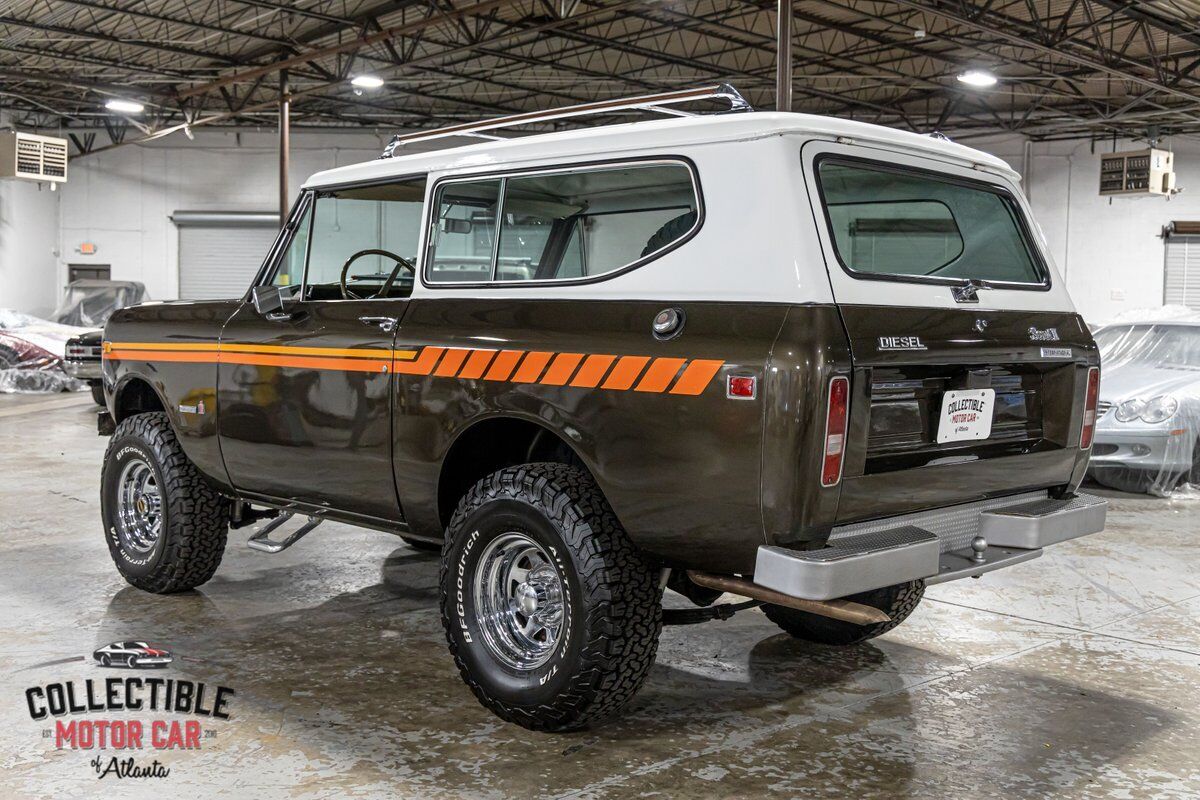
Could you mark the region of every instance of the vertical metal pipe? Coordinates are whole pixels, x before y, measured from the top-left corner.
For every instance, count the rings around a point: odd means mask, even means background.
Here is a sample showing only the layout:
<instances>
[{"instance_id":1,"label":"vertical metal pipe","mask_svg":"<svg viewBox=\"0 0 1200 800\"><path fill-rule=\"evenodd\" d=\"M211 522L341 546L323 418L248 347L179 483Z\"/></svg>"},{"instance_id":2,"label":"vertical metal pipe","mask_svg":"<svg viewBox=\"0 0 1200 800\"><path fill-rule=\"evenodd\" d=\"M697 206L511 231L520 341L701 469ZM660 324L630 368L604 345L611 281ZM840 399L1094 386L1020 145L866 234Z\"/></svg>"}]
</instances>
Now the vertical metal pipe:
<instances>
[{"instance_id":1,"label":"vertical metal pipe","mask_svg":"<svg viewBox=\"0 0 1200 800\"><path fill-rule=\"evenodd\" d=\"M780 111L790 111L792 106L792 50L791 46L793 17L792 8L792 0L778 0L777 17L777 64L776 87L776 109Z\"/></svg>"},{"instance_id":2,"label":"vertical metal pipe","mask_svg":"<svg viewBox=\"0 0 1200 800\"><path fill-rule=\"evenodd\" d=\"M281 225L286 219L289 207L289 198L288 175L290 155L290 92L288 70L280 70L280 80L279 87L280 95L278 132L279 136L278 146L279 154L279 210Z\"/></svg>"}]
</instances>

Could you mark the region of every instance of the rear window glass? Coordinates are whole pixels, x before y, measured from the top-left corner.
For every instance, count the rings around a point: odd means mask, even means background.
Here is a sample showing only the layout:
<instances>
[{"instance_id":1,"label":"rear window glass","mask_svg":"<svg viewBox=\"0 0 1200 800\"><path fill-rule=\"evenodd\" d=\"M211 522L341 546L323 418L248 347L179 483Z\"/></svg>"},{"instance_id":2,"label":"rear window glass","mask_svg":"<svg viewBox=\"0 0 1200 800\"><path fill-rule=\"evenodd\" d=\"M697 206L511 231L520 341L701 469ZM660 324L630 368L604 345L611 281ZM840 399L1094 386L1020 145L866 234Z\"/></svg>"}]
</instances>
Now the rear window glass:
<instances>
[{"instance_id":1,"label":"rear window glass","mask_svg":"<svg viewBox=\"0 0 1200 800\"><path fill-rule=\"evenodd\" d=\"M940 279L1041 284L1045 277L1026 240L1013 199L1001 192L923 173L828 160L821 162L818 169L820 189L831 228L836 253L843 266L854 273L912 279Z\"/></svg>"}]
</instances>

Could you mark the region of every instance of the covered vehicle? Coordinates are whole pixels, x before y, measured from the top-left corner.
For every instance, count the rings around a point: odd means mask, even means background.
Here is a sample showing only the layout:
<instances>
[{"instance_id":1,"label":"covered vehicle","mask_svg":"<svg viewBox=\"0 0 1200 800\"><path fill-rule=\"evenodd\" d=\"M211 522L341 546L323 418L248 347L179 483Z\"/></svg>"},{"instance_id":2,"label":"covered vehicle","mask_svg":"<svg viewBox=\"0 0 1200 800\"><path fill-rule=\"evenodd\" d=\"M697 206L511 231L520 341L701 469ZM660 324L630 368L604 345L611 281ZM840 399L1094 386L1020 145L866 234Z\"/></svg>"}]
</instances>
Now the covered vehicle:
<instances>
[{"instance_id":1,"label":"covered vehicle","mask_svg":"<svg viewBox=\"0 0 1200 800\"><path fill-rule=\"evenodd\" d=\"M82 384L64 372L62 366L67 341L74 336L87 332L87 329L52 322L9 309L0 309L0 393L51 392L80 389Z\"/></svg>"},{"instance_id":2,"label":"covered vehicle","mask_svg":"<svg viewBox=\"0 0 1200 800\"><path fill-rule=\"evenodd\" d=\"M83 279L70 282L66 287L62 301L52 316L53 320L61 324L90 328L102 328L116 310L141 303L146 299L145 287L141 282L94 279Z\"/></svg>"},{"instance_id":3,"label":"covered vehicle","mask_svg":"<svg viewBox=\"0 0 1200 800\"><path fill-rule=\"evenodd\" d=\"M1101 352L1104 370L1100 390L1096 437L1089 472L1099 483L1119 490L1167 495L1184 486L1200 484L1200 313L1179 311L1168 308L1157 313L1104 326L1094 335Z\"/></svg>"}]
</instances>

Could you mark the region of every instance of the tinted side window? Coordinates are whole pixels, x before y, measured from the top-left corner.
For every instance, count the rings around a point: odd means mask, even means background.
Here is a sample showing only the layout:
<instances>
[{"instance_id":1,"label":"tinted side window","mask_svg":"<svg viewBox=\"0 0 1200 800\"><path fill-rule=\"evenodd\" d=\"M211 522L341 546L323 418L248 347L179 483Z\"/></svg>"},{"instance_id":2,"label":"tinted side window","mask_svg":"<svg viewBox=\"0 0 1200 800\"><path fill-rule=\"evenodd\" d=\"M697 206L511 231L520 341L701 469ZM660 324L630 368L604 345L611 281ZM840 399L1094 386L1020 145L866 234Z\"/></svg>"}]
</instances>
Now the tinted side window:
<instances>
[{"instance_id":1,"label":"tinted side window","mask_svg":"<svg viewBox=\"0 0 1200 800\"><path fill-rule=\"evenodd\" d=\"M429 280L462 282L552 280L587 278L613 272L651 256L690 235L699 222L699 202L689 168L681 164L650 164L593 168L473 182L444 184L439 190ZM493 241L497 211L500 219L498 241Z\"/></svg>"},{"instance_id":2,"label":"tinted side window","mask_svg":"<svg viewBox=\"0 0 1200 800\"><path fill-rule=\"evenodd\" d=\"M1040 284L1044 276L1026 241L1015 202L1002 192L934 175L827 160L819 163L819 183L839 259L848 270L867 275L945 278Z\"/></svg>"}]
</instances>

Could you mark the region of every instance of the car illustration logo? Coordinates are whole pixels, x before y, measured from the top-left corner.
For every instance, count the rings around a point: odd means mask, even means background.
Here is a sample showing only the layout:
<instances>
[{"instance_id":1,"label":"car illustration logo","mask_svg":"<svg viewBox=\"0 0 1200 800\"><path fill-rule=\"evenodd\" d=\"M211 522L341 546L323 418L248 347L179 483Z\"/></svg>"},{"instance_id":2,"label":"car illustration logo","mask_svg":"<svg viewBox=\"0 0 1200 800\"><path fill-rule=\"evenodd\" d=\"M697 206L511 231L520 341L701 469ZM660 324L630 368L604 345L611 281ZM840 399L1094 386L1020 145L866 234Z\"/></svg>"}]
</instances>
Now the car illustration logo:
<instances>
[{"instance_id":1,"label":"car illustration logo","mask_svg":"<svg viewBox=\"0 0 1200 800\"><path fill-rule=\"evenodd\" d=\"M92 658L99 666L107 668L163 668L172 662L173 658L170 650L144 641L125 641L112 643L95 650Z\"/></svg>"}]
</instances>

